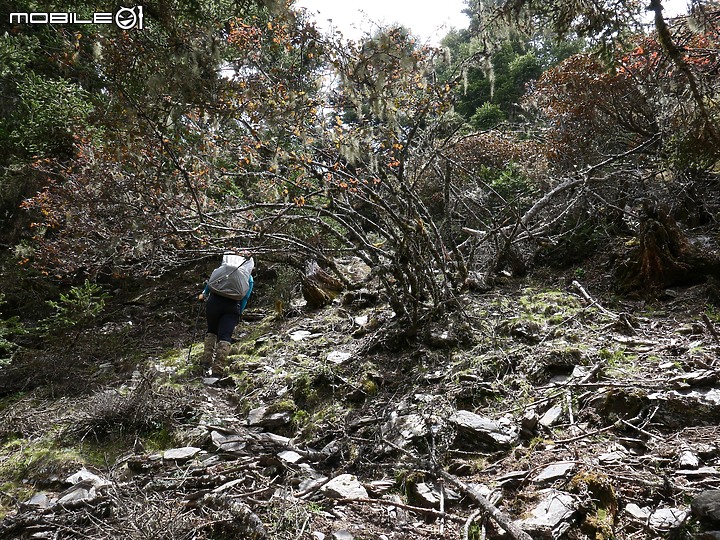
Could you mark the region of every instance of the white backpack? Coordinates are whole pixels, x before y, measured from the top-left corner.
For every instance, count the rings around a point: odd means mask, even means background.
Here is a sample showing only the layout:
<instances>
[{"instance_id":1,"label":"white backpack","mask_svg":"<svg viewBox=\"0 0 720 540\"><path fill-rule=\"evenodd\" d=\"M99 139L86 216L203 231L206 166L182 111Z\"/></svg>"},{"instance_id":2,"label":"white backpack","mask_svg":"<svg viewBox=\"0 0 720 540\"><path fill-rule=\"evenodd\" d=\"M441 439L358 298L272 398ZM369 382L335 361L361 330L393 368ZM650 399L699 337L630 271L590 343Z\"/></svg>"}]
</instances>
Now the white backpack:
<instances>
[{"instance_id":1,"label":"white backpack","mask_svg":"<svg viewBox=\"0 0 720 540\"><path fill-rule=\"evenodd\" d=\"M225 255L221 266L214 270L211 275L208 284L211 291L221 296L233 299L238 301L243 299L249 290L249 279L254 266L254 260L250 257L246 259L240 256L234 255Z\"/></svg>"}]
</instances>

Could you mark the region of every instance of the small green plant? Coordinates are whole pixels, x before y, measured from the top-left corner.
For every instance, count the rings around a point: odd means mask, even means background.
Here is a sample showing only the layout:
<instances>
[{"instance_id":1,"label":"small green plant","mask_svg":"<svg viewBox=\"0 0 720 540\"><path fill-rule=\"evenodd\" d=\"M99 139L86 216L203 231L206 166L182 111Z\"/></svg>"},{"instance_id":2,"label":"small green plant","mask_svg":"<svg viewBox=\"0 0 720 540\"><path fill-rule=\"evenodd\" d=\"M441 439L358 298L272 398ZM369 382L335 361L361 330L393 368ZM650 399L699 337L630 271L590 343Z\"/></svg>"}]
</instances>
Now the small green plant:
<instances>
[{"instance_id":1,"label":"small green plant","mask_svg":"<svg viewBox=\"0 0 720 540\"><path fill-rule=\"evenodd\" d=\"M636 355L628 354L623 347L620 347L612 350L606 349L601 349L598 354L603 361L611 368L620 368L627 367L632 362L637 359Z\"/></svg>"},{"instance_id":2,"label":"small green plant","mask_svg":"<svg viewBox=\"0 0 720 540\"><path fill-rule=\"evenodd\" d=\"M105 309L105 300L110 296L98 285L90 282L86 279L82 286L73 286L67 294L61 294L58 301L47 301L48 305L55 311L51 316L41 321L40 327L47 335L63 331L73 327L82 328L87 326L99 316Z\"/></svg>"},{"instance_id":3,"label":"small green plant","mask_svg":"<svg viewBox=\"0 0 720 540\"><path fill-rule=\"evenodd\" d=\"M713 304L707 304L706 306L705 313L710 320L717 323L720 323L720 307L718 307Z\"/></svg>"},{"instance_id":4,"label":"small green plant","mask_svg":"<svg viewBox=\"0 0 720 540\"><path fill-rule=\"evenodd\" d=\"M12 317L7 319L0 319L0 367L8 364L13 353L16 348L15 344L11 338L28 333L19 321L18 317ZM0 292L0 307L6 303L4 299L5 295Z\"/></svg>"}]
</instances>

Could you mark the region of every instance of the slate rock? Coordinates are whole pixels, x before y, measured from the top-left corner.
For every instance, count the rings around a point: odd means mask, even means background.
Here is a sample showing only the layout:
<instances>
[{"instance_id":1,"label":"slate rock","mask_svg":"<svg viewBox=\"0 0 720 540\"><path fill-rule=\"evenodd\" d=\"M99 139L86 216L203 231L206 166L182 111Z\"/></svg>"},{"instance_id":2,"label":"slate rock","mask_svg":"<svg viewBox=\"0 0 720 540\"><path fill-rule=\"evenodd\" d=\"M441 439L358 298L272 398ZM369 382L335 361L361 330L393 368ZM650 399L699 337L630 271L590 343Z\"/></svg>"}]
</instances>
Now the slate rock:
<instances>
[{"instance_id":1,"label":"slate rock","mask_svg":"<svg viewBox=\"0 0 720 540\"><path fill-rule=\"evenodd\" d=\"M396 483L394 480L387 479L385 480L375 480L365 485L367 491L373 495L373 496L377 497L386 493L394 487Z\"/></svg>"},{"instance_id":2,"label":"slate rock","mask_svg":"<svg viewBox=\"0 0 720 540\"><path fill-rule=\"evenodd\" d=\"M327 359L330 362L336 364L341 364L345 362L351 358L352 354L348 352L342 351L333 351L328 354Z\"/></svg>"},{"instance_id":3,"label":"slate rock","mask_svg":"<svg viewBox=\"0 0 720 540\"><path fill-rule=\"evenodd\" d=\"M519 437L518 429L508 421L504 420L495 420L481 416L466 410L458 410L450 417L449 422L457 426L460 437L459 443L464 447L475 448L478 446L488 446L505 448L511 446L518 441Z\"/></svg>"},{"instance_id":4,"label":"slate rock","mask_svg":"<svg viewBox=\"0 0 720 540\"><path fill-rule=\"evenodd\" d=\"M291 450L286 450L278 453L278 457L283 461L289 463L296 464L303 460L303 456L296 452Z\"/></svg>"},{"instance_id":5,"label":"slate rock","mask_svg":"<svg viewBox=\"0 0 720 540\"><path fill-rule=\"evenodd\" d=\"M292 415L290 411L274 412L270 412L268 406L263 406L251 410L248 415L248 425L254 427L272 428L286 425L290 423L292 419Z\"/></svg>"},{"instance_id":6,"label":"slate rock","mask_svg":"<svg viewBox=\"0 0 720 540\"><path fill-rule=\"evenodd\" d=\"M289 335L289 336L292 341L301 341L310 337L313 334L309 331L305 330L298 330L293 332L292 331Z\"/></svg>"},{"instance_id":7,"label":"slate rock","mask_svg":"<svg viewBox=\"0 0 720 540\"><path fill-rule=\"evenodd\" d=\"M713 524L720 525L720 490L707 490L700 493L692 500L691 507L692 514L701 521Z\"/></svg>"},{"instance_id":8,"label":"slate rock","mask_svg":"<svg viewBox=\"0 0 720 540\"><path fill-rule=\"evenodd\" d=\"M168 450L163 453L163 460L170 461L183 462L193 458L202 451L201 449L196 447L181 447Z\"/></svg>"},{"instance_id":9,"label":"slate rock","mask_svg":"<svg viewBox=\"0 0 720 540\"><path fill-rule=\"evenodd\" d=\"M558 423L563 414L563 410L561 405L555 405L545 412L539 421L540 425L546 427L550 427Z\"/></svg>"},{"instance_id":10,"label":"slate rock","mask_svg":"<svg viewBox=\"0 0 720 540\"><path fill-rule=\"evenodd\" d=\"M646 522L652 512L646 507L640 507L634 503L628 503L625 508L625 512L627 513L635 519L644 522Z\"/></svg>"},{"instance_id":11,"label":"slate rock","mask_svg":"<svg viewBox=\"0 0 720 540\"><path fill-rule=\"evenodd\" d=\"M72 503L85 502L91 502L97 498L97 493L95 488L90 485L85 485L81 483L70 488L59 495L57 504L62 505L71 505Z\"/></svg>"},{"instance_id":12,"label":"slate rock","mask_svg":"<svg viewBox=\"0 0 720 540\"><path fill-rule=\"evenodd\" d=\"M533 482L540 485L549 484L557 480L567 478L574 470L576 466L575 462L567 461L561 461L545 467L538 475L533 478Z\"/></svg>"},{"instance_id":13,"label":"slate rock","mask_svg":"<svg viewBox=\"0 0 720 540\"><path fill-rule=\"evenodd\" d=\"M47 494L43 493L36 493L27 501L24 504L25 507L31 507L39 509L47 509L50 505L50 499Z\"/></svg>"},{"instance_id":14,"label":"slate rock","mask_svg":"<svg viewBox=\"0 0 720 540\"><path fill-rule=\"evenodd\" d=\"M427 423L421 415L417 414L399 415L393 413L389 421L382 425L382 430L383 436L398 446L405 447L413 442L424 438L428 433L428 428Z\"/></svg>"},{"instance_id":15,"label":"slate rock","mask_svg":"<svg viewBox=\"0 0 720 540\"><path fill-rule=\"evenodd\" d=\"M682 475L688 477L716 476L720 475L720 471L713 467L701 467L696 469L685 469L677 470L676 473L678 475Z\"/></svg>"},{"instance_id":16,"label":"slate rock","mask_svg":"<svg viewBox=\"0 0 720 540\"><path fill-rule=\"evenodd\" d=\"M530 513L532 517L516 521L517 525L527 532L540 538L559 539L572 525L573 516L576 511L576 499L569 494L552 489L538 491L541 496L541 501Z\"/></svg>"},{"instance_id":17,"label":"slate rock","mask_svg":"<svg viewBox=\"0 0 720 540\"><path fill-rule=\"evenodd\" d=\"M530 439L534 436L539 421L539 417L535 409L531 408L526 410L522 417L521 422L520 428L521 434L525 439Z\"/></svg>"},{"instance_id":18,"label":"slate rock","mask_svg":"<svg viewBox=\"0 0 720 540\"><path fill-rule=\"evenodd\" d=\"M76 473L70 476L66 479L66 483L74 485L84 481L89 481L91 485L97 488L107 486L111 484L111 482L89 471L85 467Z\"/></svg>"},{"instance_id":19,"label":"slate rock","mask_svg":"<svg viewBox=\"0 0 720 540\"><path fill-rule=\"evenodd\" d=\"M341 474L331 480L320 489L324 494L332 498L349 499L353 499L362 498L367 499L368 495L367 491L359 481L356 476L349 474Z\"/></svg>"},{"instance_id":20,"label":"slate rock","mask_svg":"<svg viewBox=\"0 0 720 540\"><path fill-rule=\"evenodd\" d=\"M344 530L335 531L332 536L332 540L354 540L354 535L348 531L343 529Z\"/></svg>"},{"instance_id":21,"label":"slate rock","mask_svg":"<svg viewBox=\"0 0 720 540\"><path fill-rule=\"evenodd\" d=\"M677 528L684 522L688 515L688 511L676 508L659 508L651 514L648 520L648 526L653 529L661 531L665 531Z\"/></svg>"},{"instance_id":22,"label":"slate rock","mask_svg":"<svg viewBox=\"0 0 720 540\"><path fill-rule=\"evenodd\" d=\"M444 496L445 501L455 501L459 500L459 495L452 490L446 488L443 496L439 487L431 483L422 482L413 485L414 496L418 499L422 506L434 508L438 508L442 497Z\"/></svg>"},{"instance_id":23,"label":"slate rock","mask_svg":"<svg viewBox=\"0 0 720 540\"><path fill-rule=\"evenodd\" d=\"M324 484L328 477L323 476L319 476L313 475L309 478L302 479L297 488L299 492L312 491L318 486Z\"/></svg>"},{"instance_id":24,"label":"slate rock","mask_svg":"<svg viewBox=\"0 0 720 540\"><path fill-rule=\"evenodd\" d=\"M212 431L211 438L214 445L222 452L234 454L240 454L245 453L244 451L247 445L247 436L239 433L223 434L217 431Z\"/></svg>"},{"instance_id":25,"label":"slate rock","mask_svg":"<svg viewBox=\"0 0 720 540\"><path fill-rule=\"evenodd\" d=\"M427 336L427 342L431 347L438 348L446 348L456 346L458 341L452 332L442 329L432 329Z\"/></svg>"},{"instance_id":26,"label":"slate rock","mask_svg":"<svg viewBox=\"0 0 720 540\"><path fill-rule=\"evenodd\" d=\"M512 471L498 478L498 484L503 488L509 489L517 487L524 483L528 475L528 471Z\"/></svg>"}]
</instances>

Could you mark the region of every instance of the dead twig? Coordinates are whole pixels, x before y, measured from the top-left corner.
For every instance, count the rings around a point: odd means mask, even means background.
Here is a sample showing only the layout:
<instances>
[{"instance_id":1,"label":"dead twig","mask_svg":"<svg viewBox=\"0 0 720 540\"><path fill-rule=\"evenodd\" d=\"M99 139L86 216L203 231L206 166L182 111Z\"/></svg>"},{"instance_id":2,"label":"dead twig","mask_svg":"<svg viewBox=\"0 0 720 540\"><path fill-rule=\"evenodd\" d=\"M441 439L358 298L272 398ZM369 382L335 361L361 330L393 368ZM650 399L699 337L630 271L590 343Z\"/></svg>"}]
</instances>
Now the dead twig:
<instances>
[{"instance_id":1,"label":"dead twig","mask_svg":"<svg viewBox=\"0 0 720 540\"><path fill-rule=\"evenodd\" d=\"M627 426L632 428L638 431L638 432L647 436L650 438L658 440L664 440L664 438L654 434L627 421L623 419L619 420Z\"/></svg>"},{"instance_id":2,"label":"dead twig","mask_svg":"<svg viewBox=\"0 0 720 540\"><path fill-rule=\"evenodd\" d=\"M503 530L507 532L509 536L515 540L532 540L531 536L525 532L511 520L511 518L502 512L495 506L477 490L453 475L443 470L438 470L436 474L445 479L473 499Z\"/></svg>"},{"instance_id":3,"label":"dead twig","mask_svg":"<svg viewBox=\"0 0 720 540\"><path fill-rule=\"evenodd\" d=\"M720 336L706 313L702 313L702 318L706 326L713 337L716 343L720 344Z\"/></svg>"},{"instance_id":4,"label":"dead twig","mask_svg":"<svg viewBox=\"0 0 720 540\"><path fill-rule=\"evenodd\" d=\"M587 438L610 430L616 427L616 423L611 425L585 433L566 439L554 441L554 445L566 444Z\"/></svg>"},{"instance_id":5,"label":"dead twig","mask_svg":"<svg viewBox=\"0 0 720 540\"><path fill-rule=\"evenodd\" d=\"M597 300L593 299L589 294L577 280L573 280L571 284L581 295L589 303L588 307L597 306L600 311L609 317L619 320L620 316L608 310L598 303Z\"/></svg>"},{"instance_id":6,"label":"dead twig","mask_svg":"<svg viewBox=\"0 0 720 540\"><path fill-rule=\"evenodd\" d=\"M475 520L483 514L483 510L477 510L468 517L463 528L463 540L469 540L470 528ZM484 526L483 531L482 537L484 538Z\"/></svg>"},{"instance_id":7,"label":"dead twig","mask_svg":"<svg viewBox=\"0 0 720 540\"><path fill-rule=\"evenodd\" d=\"M431 516L440 519L448 519L458 523L465 523L466 519L456 515L434 509L419 507L384 499L354 498L347 498L345 499L338 499L334 502L345 504L346 503L359 503L376 504L384 506L395 507L414 512Z\"/></svg>"}]
</instances>

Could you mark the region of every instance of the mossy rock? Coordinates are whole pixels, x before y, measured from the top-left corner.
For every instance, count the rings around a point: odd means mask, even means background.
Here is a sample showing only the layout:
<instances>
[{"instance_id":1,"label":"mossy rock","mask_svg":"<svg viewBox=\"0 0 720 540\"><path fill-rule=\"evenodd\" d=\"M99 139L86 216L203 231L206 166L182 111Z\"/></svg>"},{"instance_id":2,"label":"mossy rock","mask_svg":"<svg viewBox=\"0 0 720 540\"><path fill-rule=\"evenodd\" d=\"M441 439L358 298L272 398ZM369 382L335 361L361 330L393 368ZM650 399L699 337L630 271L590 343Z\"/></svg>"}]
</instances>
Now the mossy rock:
<instances>
[{"instance_id":1,"label":"mossy rock","mask_svg":"<svg viewBox=\"0 0 720 540\"><path fill-rule=\"evenodd\" d=\"M587 510L582 526L588 535L596 540L610 540L615 538L614 527L617 518L618 506L618 499L610 478L602 472L584 470L578 473L571 480L569 484L570 492L580 495L583 499L591 501L591 505Z\"/></svg>"}]
</instances>

